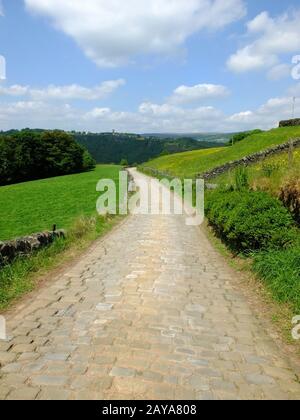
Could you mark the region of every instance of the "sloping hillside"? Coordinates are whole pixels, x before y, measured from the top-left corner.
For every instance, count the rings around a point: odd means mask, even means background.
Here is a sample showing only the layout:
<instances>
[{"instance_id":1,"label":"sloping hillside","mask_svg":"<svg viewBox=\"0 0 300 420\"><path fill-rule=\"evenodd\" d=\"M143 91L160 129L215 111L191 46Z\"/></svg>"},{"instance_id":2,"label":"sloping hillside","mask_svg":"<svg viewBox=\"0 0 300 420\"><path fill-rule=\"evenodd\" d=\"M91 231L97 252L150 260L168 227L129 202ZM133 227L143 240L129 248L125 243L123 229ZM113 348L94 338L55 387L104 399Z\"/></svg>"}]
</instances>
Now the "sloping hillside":
<instances>
[{"instance_id":1,"label":"sloping hillside","mask_svg":"<svg viewBox=\"0 0 300 420\"><path fill-rule=\"evenodd\" d=\"M288 127L286 128L280 128L257 134L248 137L244 140L238 143L233 146L229 146L225 148L216 148L208 150L201 150L161 157L152 161L146 163L141 167L146 167L170 173L175 176L186 177L192 177L224 164L231 161L240 159L246 156L272 147L285 142L292 138L296 138L300 137L300 127Z\"/></svg>"},{"instance_id":2,"label":"sloping hillside","mask_svg":"<svg viewBox=\"0 0 300 420\"><path fill-rule=\"evenodd\" d=\"M112 179L118 184L120 166L100 165L93 171L73 175L63 176L0 187L0 241L11 239L15 237L27 235L37 232L51 229L54 223L59 228L68 229L79 217L84 216L90 217L96 215L96 204L99 194L96 190L97 182L101 179Z\"/></svg>"},{"instance_id":3,"label":"sloping hillside","mask_svg":"<svg viewBox=\"0 0 300 420\"><path fill-rule=\"evenodd\" d=\"M181 137L179 138L163 138L145 137L133 134L106 133L100 134L86 133L75 133L74 135L77 141L87 149L98 163L120 163L123 158L127 160L129 164L141 163L164 154L169 154L195 150L219 146L219 143L205 142L198 141L192 138Z\"/></svg>"}]
</instances>

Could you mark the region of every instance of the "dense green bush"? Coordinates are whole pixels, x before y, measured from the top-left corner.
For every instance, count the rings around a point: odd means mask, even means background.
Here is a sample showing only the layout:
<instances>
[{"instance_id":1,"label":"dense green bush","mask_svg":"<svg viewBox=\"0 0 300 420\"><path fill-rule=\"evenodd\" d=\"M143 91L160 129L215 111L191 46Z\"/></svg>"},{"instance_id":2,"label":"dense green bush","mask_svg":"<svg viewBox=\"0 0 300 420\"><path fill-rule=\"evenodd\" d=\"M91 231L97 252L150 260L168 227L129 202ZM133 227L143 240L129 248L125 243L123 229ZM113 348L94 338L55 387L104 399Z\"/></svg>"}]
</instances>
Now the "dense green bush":
<instances>
[{"instance_id":1,"label":"dense green bush","mask_svg":"<svg viewBox=\"0 0 300 420\"><path fill-rule=\"evenodd\" d=\"M293 220L287 209L284 208L280 201L263 192L245 191L218 191L211 193L206 201L206 211L209 222L214 228L220 237L234 250L240 252L247 252L285 247L289 245L295 238L295 232L293 226Z\"/></svg>"},{"instance_id":2,"label":"dense green bush","mask_svg":"<svg viewBox=\"0 0 300 420\"><path fill-rule=\"evenodd\" d=\"M258 129L255 130L243 132L238 133L233 135L229 143L229 145L234 145L234 144L239 142L250 136L255 134L259 134L263 132L262 130Z\"/></svg>"},{"instance_id":3,"label":"dense green bush","mask_svg":"<svg viewBox=\"0 0 300 420\"><path fill-rule=\"evenodd\" d=\"M19 132L14 132L10 135L0 135L0 185L15 183L31 180L76 173L91 169L95 166L95 163L86 150L76 142L72 136L62 131L45 131L41 132L32 130L23 130Z\"/></svg>"},{"instance_id":4,"label":"dense green bush","mask_svg":"<svg viewBox=\"0 0 300 420\"><path fill-rule=\"evenodd\" d=\"M265 282L273 294L274 298L283 303L291 303L298 314L300 311L300 244L283 250L263 252L257 254L254 259L253 269Z\"/></svg>"},{"instance_id":5,"label":"dense green bush","mask_svg":"<svg viewBox=\"0 0 300 420\"><path fill-rule=\"evenodd\" d=\"M240 166L236 169L235 174L235 188L237 191L241 191L244 189L248 189L249 187L249 176L247 168L244 166Z\"/></svg>"}]
</instances>

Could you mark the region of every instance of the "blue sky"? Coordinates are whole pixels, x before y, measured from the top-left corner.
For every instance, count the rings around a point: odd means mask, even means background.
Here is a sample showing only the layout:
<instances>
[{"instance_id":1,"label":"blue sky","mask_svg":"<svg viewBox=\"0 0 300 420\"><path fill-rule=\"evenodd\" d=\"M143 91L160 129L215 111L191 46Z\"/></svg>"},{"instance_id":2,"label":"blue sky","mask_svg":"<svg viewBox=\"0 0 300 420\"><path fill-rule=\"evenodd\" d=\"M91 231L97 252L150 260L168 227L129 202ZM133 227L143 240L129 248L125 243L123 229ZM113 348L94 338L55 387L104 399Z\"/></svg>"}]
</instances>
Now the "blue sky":
<instances>
[{"instance_id":1,"label":"blue sky","mask_svg":"<svg viewBox=\"0 0 300 420\"><path fill-rule=\"evenodd\" d=\"M292 117L292 96L300 97L299 74L297 64L300 53L300 1L260 0L118 0L75 0L71 2L59 0L0 0L0 54L6 59L6 79L0 81L0 129L32 127L101 131L112 130L142 132L179 132L236 131L253 128L270 128L276 126L278 120ZM300 113L300 105L296 99L296 113Z\"/></svg>"}]
</instances>

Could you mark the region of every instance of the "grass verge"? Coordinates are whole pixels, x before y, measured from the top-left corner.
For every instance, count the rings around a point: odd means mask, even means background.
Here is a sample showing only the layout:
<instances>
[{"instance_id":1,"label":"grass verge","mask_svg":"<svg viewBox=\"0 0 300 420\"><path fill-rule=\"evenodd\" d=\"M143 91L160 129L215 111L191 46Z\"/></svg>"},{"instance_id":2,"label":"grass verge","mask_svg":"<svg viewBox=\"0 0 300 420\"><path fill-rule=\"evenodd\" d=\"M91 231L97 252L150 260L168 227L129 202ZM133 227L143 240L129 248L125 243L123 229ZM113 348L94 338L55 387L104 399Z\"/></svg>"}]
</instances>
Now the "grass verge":
<instances>
[{"instance_id":1,"label":"grass verge","mask_svg":"<svg viewBox=\"0 0 300 420\"><path fill-rule=\"evenodd\" d=\"M202 228L214 247L223 257L231 268L240 274L240 279L238 283L239 290L244 290L252 309L257 313L260 318L270 324L275 331L276 336L281 340L283 344L287 344L292 352L298 357L300 356L300 342L293 339L291 334L292 326L291 322L295 314L295 308L293 304L286 301L282 301L275 299L272 289L259 273L253 270L254 259L240 256L234 255L215 233L212 227L209 226L208 221L206 221Z\"/></svg>"},{"instance_id":2,"label":"grass verge","mask_svg":"<svg viewBox=\"0 0 300 420\"><path fill-rule=\"evenodd\" d=\"M63 265L73 260L92 244L92 242L109 232L115 225L124 218L120 216L108 217L92 217L82 216L77 219L69 229L66 239L58 239L52 245L37 252L30 256L19 258L11 264L4 267L0 271L0 310L2 311L6 309L17 299L27 293L32 291L40 282L45 274L50 275L51 271L63 267Z\"/></svg>"},{"instance_id":3,"label":"grass verge","mask_svg":"<svg viewBox=\"0 0 300 420\"><path fill-rule=\"evenodd\" d=\"M100 179L113 179L118 187L119 181L119 172L122 166L110 165L98 165L95 170L79 174L64 176L12 185L8 186L0 187L0 240L7 240L45 230L50 230L55 223L58 229L62 228L68 230L81 215L92 216L96 215L96 202L100 194L96 190L96 185Z\"/></svg>"}]
</instances>

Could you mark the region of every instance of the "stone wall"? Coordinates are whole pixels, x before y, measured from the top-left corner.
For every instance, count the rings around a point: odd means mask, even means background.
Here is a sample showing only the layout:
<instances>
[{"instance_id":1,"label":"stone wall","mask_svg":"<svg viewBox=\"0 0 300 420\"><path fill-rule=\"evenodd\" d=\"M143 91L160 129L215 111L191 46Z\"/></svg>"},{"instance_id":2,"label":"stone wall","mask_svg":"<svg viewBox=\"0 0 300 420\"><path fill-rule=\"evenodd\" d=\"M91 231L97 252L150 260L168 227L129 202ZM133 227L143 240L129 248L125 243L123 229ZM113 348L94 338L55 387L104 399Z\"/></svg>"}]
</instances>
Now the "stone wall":
<instances>
[{"instance_id":1,"label":"stone wall","mask_svg":"<svg viewBox=\"0 0 300 420\"><path fill-rule=\"evenodd\" d=\"M162 178L160 179L167 178L165 179L175 178L176 176L171 174L170 172L166 172L160 171L156 169L154 169L150 167L143 166L142 169L145 174L148 175L158 178Z\"/></svg>"},{"instance_id":2,"label":"stone wall","mask_svg":"<svg viewBox=\"0 0 300 420\"><path fill-rule=\"evenodd\" d=\"M299 119L295 119L280 121L279 126L280 127L287 127L296 126L300 126L300 119L298 118Z\"/></svg>"},{"instance_id":3,"label":"stone wall","mask_svg":"<svg viewBox=\"0 0 300 420\"><path fill-rule=\"evenodd\" d=\"M249 166L247 165L253 164L262 160L270 156L289 150L290 146L290 142L289 142L273 147L264 151L260 152L247 156L242 159L230 162L199 175L196 177L207 180L211 179L229 171L230 170L242 165ZM293 148L300 147L300 139L293 139Z\"/></svg>"},{"instance_id":4,"label":"stone wall","mask_svg":"<svg viewBox=\"0 0 300 420\"><path fill-rule=\"evenodd\" d=\"M16 257L30 254L35 251L45 247L53 243L56 238L65 238L65 231L61 230L50 232L45 232L34 234L33 235L9 241L4 242L0 242L0 265L12 262Z\"/></svg>"}]
</instances>

